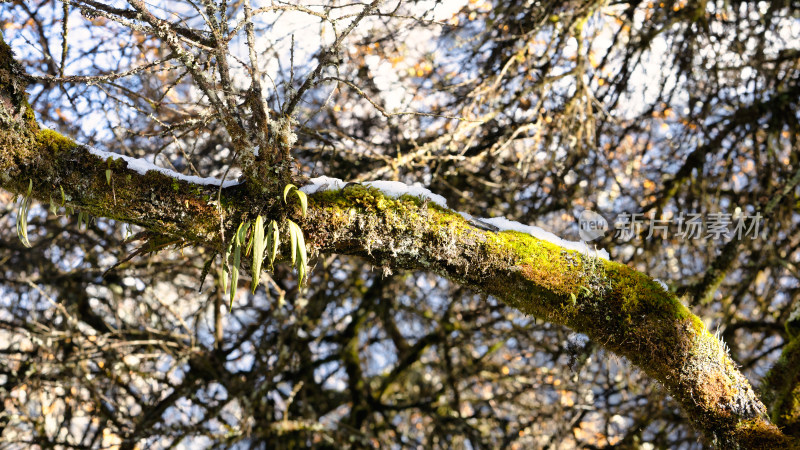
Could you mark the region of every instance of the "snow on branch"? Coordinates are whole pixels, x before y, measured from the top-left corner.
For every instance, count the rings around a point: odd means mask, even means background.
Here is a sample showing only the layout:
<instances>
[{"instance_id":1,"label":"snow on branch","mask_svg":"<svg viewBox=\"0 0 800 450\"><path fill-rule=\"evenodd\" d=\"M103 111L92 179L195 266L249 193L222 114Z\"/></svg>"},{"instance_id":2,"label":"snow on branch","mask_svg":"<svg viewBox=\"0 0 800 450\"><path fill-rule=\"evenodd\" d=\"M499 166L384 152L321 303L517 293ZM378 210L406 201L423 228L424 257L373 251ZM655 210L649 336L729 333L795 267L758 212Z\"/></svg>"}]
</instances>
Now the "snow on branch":
<instances>
[{"instance_id":1,"label":"snow on branch","mask_svg":"<svg viewBox=\"0 0 800 450\"><path fill-rule=\"evenodd\" d=\"M550 232L538 227L519 223L503 217L495 217L491 218L481 218L477 220L498 228L501 231L516 231L528 234L536 238L573 251L610 260L609 253L604 249L597 249L591 248L584 242L563 239ZM395 181L368 181L360 184L378 189L385 195L392 198L398 198L404 195L409 195L425 199L445 209L449 209L443 196L433 193L424 187L410 185ZM310 179L310 184L303 186L300 190L310 195L314 193L332 190L340 190L348 184L341 179L324 176ZM473 218L468 213L457 212L469 220Z\"/></svg>"},{"instance_id":2,"label":"snow on branch","mask_svg":"<svg viewBox=\"0 0 800 450\"><path fill-rule=\"evenodd\" d=\"M133 170L142 175L150 171L156 171L173 178L197 185L216 186L221 186L224 188L240 184L237 180L229 180L224 182L218 178L210 177L204 177L185 175L166 168L160 167L142 158L135 158L105 151L94 148L88 145L82 144L92 154L99 157L104 160L111 158L115 160L120 159L126 161L129 169Z\"/></svg>"},{"instance_id":3,"label":"snow on branch","mask_svg":"<svg viewBox=\"0 0 800 450\"><path fill-rule=\"evenodd\" d=\"M584 242L567 240L559 237L553 233L536 226L522 224L503 217L492 217L490 218L477 218L481 222L495 227L500 231L515 231L528 234L536 238L573 251L588 255L610 260L610 254L604 249L591 248ZM237 180L230 180L223 182L219 178L210 177L188 176L156 165L142 158L135 158L99 150L87 145L86 147L90 153L103 159L111 158L126 160L128 168L143 175L149 171L157 171L167 176L194 184L228 187L240 184ZM427 200L444 209L449 209L444 197L420 186L409 185L401 182L377 180L360 183L365 186L376 188L385 195L392 198L398 198L404 195L408 195ZM326 176L311 178L308 184L299 189L309 195L319 192L343 189L348 183L340 179ZM471 215L461 212L457 212L468 220L472 219Z\"/></svg>"}]
</instances>

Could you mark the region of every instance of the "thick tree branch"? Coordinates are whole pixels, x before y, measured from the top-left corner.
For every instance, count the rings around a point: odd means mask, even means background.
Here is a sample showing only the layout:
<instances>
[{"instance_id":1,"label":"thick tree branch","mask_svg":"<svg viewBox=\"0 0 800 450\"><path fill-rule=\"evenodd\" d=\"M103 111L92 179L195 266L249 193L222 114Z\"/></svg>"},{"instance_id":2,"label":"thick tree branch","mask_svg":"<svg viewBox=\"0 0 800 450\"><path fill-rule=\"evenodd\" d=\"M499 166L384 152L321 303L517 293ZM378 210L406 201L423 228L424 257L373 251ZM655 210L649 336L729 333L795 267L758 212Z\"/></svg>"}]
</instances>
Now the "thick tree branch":
<instances>
[{"instance_id":1,"label":"thick tree branch","mask_svg":"<svg viewBox=\"0 0 800 450\"><path fill-rule=\"evenodd\" d=\"M765 377L761 389L764 395L764 399L770 408L772 418L782 429L784 433L796 437L800 437L800 396L798 395L800 383L800 338L794 337L783 350L781 356Z\"/></svg>"}]
</instances>

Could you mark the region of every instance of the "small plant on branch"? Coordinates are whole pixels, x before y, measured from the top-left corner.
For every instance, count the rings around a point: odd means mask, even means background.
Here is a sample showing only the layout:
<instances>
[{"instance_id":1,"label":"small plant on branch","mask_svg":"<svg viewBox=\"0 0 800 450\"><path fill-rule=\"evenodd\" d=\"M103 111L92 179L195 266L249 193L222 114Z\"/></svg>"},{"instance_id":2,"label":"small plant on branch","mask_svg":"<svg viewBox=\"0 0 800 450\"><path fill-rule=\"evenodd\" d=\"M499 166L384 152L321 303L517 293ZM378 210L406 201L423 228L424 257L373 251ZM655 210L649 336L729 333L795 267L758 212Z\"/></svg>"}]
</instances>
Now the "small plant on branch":
<instances>
[{"instance_id":1,"label":"small plant on branch","mask_svg":"<svg viewBox=\"0 0 800 450\"><path fill-rule=\"evenodd\" d=\"M251 227L250 221L245 221L240 224L231 242L225 252L221 274L221 287L223 291L228 291L228 278L230 277L229 307L231 310L236 293L241 266L243 247L245 257L250 255L252 250L252 292L254 293L260 281L261 272L265 258L269 260L269 270L272 270L281 243L279 224L273 219L265 229L264 216L258 215ZM290 240L291 262L297 269L301 285L307 273L307 253L304 236L301 228L294 222L287 219ZM284 189L283 202L287 202L289 194L294 193L300 201L302 217L305 217L307 212L307 196L294 185L289 183ZM227 266L232 257L232 265ZM251 237L247 241L248 232Z\"/></svg>"}]
</instances>

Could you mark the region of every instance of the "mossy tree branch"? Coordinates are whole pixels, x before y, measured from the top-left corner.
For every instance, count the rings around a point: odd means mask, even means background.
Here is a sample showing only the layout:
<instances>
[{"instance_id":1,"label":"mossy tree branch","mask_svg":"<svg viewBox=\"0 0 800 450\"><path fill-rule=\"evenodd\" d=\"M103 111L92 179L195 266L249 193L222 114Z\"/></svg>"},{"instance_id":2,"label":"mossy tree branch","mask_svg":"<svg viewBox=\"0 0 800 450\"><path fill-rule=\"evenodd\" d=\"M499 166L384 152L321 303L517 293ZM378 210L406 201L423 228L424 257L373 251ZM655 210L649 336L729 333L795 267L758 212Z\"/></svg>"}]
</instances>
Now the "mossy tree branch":
<instances>
[{"instance_id":1,"label":"mossy tree branch","mask_svg":"<svg viewBox=\"0 0 800 450\"><path fill-rule=\"evenodd\" d=\"M777 448L797 444L768 421L764 407L717 338L680 301L651 278L624 265L581 255L518 232L486 232L472 227L460 215L412 197L391 199L372 189L354 184L341 191L320 193L310 197L308 216L302 220L294 210L294 220L303 227L311 252L357 255L384 267L430 271L496 297L524 313L574 329L627 359L661 383L683 408L692 423L714 443L722 447ZM63 188L71 206L91 214L140 225L149 231L179 237L194 245L219 249L219 206L223 209L227 229L232 230L240 220L258 213L279 218L283 213L278 191L252 201L250 189L239 186L223 189L220 205L214 205L216 187L205 187L183 182L154 171L141 176L121 160L103 161L70 139L52 131L38 128L26 100L19 71L6 44L0 45L0 188L23 194L32 179L34 197L46 203ZM110 187L104 172L110 167L113 173Z\"/></svg>"},{"instance_id":2,"label":"mossy tree branch","mask_svg":"<svg viewBox=\"0 0 800 450\"><path fill-rule=\"evenodd\" d=\"M772 420L782 428L783 432L796 438L800 436L800 338L794 337L784 348L779 359L764 378L762 388L765 401L770 408Z\"/></svg>"}]
</instances>

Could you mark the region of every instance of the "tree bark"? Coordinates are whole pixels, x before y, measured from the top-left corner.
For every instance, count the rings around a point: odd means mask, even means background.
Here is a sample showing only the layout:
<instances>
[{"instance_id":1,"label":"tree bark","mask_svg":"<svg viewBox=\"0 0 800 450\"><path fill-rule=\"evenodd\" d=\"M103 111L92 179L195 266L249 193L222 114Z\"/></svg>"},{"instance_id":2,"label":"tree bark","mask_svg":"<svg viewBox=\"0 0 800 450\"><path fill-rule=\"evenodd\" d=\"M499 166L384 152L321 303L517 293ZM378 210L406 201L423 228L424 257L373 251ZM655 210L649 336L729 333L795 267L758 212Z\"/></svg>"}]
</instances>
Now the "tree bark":
<instances>
[{"instance_id":1,"label":"tree bark","mask_svg":"<svg viewBox=\"0 0 800 450\"><path fill-rule=\"evenodd\" d=\"M780 357L764 378L761 388L765 402L769 404L772 420L781 427L783 432L796 438L800 437L800 340L799 336L793 336L789 342L784 348Z\"/></svg>"},{"instance_id":2,"label":"tree bark","mask_svg":"<svg viewBox=\"0 0 800 450\"><path fill-rule=\"evenodd\" d=\"M39 127L26 100L24 72L13 59L10 48L0 40L0 188L24 195L31 184L33 197L43 202L61 201L62 188L67 205L90 214L139 225L150 232L170 236L221 251L220 222L228 233L241 221L259 214L278 219L289 216L303 228L310 252L358 255L379 266L430 271L496 297L520 311L583 333L613 352L624 357L663 384L684 410L692 424L706 435L710 443L723 448L780 448L797 445L795 438L785 435L770 422L764 407L719 340L680 301L651 278L624 265L575 253L519 232L493 232L476 229L456 213L409 196L394 200L371 188L353 184L340 191L323 192L310 196L307 218L301 219L298 210L281 206L280 192L269 192L268 200L251 198L252 187L241 185L223 189L217 205L217 187L191 184L154 171L142 175L128 168L125 160L102 160L69 138Z\"/></svg>"}]
</instances>

